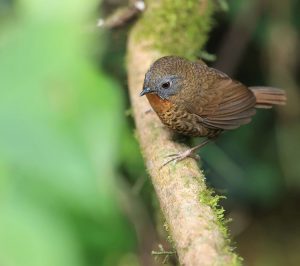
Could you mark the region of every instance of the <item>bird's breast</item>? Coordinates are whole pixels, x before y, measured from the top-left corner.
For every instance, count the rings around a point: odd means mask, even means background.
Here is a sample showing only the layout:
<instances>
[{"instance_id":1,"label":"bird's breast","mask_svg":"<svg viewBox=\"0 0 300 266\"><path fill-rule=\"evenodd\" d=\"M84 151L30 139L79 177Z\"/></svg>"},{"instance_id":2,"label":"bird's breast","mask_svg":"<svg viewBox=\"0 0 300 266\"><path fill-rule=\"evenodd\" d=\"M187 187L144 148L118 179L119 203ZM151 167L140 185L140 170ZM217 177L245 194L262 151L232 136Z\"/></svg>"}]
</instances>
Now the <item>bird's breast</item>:
<instances>
[{"instance_id":1,"label":"bird's breast","mask_svg":"<svg viewBox=\"0 0 300 266\"><path fill-rule=\"evenodd\" d=\"M146 96L150 104L156 113L159 115L159 114L167 112L172 106L173 104L169 101L161 98L156 94L147 94Z\"/></svg>"},{"instance_id":2,"label":"bird's breast","mask_svg":"<svg viewBox=\"0 0 300 266\"><path fill-rule=\"evenodd\" d=\"M154 94L147 94L147 97L152 107L159 117L163 124L164 124L171 129L181 134L192 136L209 136L211 130L207 129L206 127L202 125L201 120L197 115L191 114L184 109L169 101L161 99L160 97Z\"/></svg>"}]
</instances>

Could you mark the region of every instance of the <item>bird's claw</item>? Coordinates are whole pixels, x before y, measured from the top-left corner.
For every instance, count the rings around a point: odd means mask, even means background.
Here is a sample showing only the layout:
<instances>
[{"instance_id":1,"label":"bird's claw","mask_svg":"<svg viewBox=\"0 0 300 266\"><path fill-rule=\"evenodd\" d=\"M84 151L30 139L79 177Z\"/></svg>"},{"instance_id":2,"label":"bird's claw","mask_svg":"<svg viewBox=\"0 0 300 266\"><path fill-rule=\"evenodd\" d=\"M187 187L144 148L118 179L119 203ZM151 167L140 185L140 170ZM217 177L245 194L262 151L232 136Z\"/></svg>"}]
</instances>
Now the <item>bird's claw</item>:
<instances>
[{"instance_id":1,"label":"bird's claw","mask_svg":"<svg viewBox=\"0 0 300 266\"><path fill-rule=\"evenodd\" d=\"M145 113L146 114L152 113L154 111L152 110L154 109L150 108L146 110Z\"/></svg>"},{"instance_id":2,"label":"bird's claw","mask_svg":"<svg viewBox=\"0 0 300 266\"><path fill-rule=\"evenodd\" d=\"M175 165L178 162L183 160L189 157L195 159L197 161L201 160L199 155L194 153L192 149L190 149L181 153L177 153L168 155L165 157L174 157L172 158L163 164L160 168L160 169L162 168L173 161L175 161Z\"/></svg>"},{"instance_id":3,"label":"bird's claw","mask_svg":"<svg viewBox=\"0 0 300 266\"><path fill-rule=\"evenodd\" d=\"M178 156L180 154L177 153L173 153L175 154L170 154L166 156L166 158L171 157Z\"/></svg>"}]
</instances>

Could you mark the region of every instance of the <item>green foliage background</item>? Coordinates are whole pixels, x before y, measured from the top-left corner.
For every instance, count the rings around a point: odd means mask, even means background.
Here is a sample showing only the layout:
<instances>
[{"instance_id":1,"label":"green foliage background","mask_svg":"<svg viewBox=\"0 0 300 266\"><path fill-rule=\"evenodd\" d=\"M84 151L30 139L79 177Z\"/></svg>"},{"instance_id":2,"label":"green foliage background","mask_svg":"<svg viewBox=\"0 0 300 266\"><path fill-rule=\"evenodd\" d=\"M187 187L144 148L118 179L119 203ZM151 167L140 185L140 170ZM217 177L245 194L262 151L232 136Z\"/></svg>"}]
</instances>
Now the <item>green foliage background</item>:
<instances>
[{"instance_id":1,"label":"green foliage background","mask_svg":"<svg viewBox=\"0 0 300 266\"><path fill-rule=\"evenodd\" d=\"M117 203L116 166L119 154L120 137L124 128L123 117L124 102L119 85L93 64L87 51L92 50L91 41L97 33L94 26L96 20L91 15L96 11L98 1L41 1L30 0L17 2L13 7L7 2L1 0L1 8L3 12L0 35L0 78L1 82L0 109L0 240L0 265L20 265L27 266L54 265L58 266L77 265L117 265L121 258L133 249L135 240L132 229L124 218ZM103 49L104 42L98 42L99 48ZM102 34L99 39L106 38Z\"/></svg>"}]
</instances>

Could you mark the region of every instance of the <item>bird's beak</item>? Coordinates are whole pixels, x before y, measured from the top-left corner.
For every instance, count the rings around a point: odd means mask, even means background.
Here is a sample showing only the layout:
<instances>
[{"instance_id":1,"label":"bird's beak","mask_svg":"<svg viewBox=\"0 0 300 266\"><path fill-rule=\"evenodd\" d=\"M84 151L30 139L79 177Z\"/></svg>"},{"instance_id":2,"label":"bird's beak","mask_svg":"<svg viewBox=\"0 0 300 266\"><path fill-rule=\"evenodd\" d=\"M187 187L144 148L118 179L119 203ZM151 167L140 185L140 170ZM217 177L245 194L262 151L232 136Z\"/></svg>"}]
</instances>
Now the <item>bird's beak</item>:
<instances>
[{"instance_id":1,"label":"bird's beak","mask_svg":"<svg viewBox=\"0 0 300 266\"><path fill-rule=\"evenodd\" d=\"M145 88L143 88L142 93L141 91L140 96L142 96L149 93L154 92L151 88L147 87Z\"/></svg>"}]
</instances>

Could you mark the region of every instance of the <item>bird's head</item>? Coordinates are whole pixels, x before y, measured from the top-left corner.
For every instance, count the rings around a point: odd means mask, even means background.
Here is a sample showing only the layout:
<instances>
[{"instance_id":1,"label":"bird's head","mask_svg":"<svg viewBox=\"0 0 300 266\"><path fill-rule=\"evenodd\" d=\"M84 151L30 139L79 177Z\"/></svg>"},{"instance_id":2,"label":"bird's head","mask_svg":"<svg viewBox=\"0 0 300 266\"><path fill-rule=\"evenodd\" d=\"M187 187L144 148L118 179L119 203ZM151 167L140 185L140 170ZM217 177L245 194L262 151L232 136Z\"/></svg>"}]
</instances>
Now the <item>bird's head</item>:
<instances>
[{"instance_id":1,"label":"bird's head","mask_svg":"<svg viewBox=\"0 0 300 266\"><path fill-rule=\"evenodd\" d=\"M185 75L184 71L189 63L186 59L178 57L172 56L167 56L161 58L154 62L148 71L145 76L143 88L142 93L141 91L140 96L151 93L157 94L161 99L167 99L171 96L175 95L182 89L185 79Z\"/></svg>"}]
</instances>

